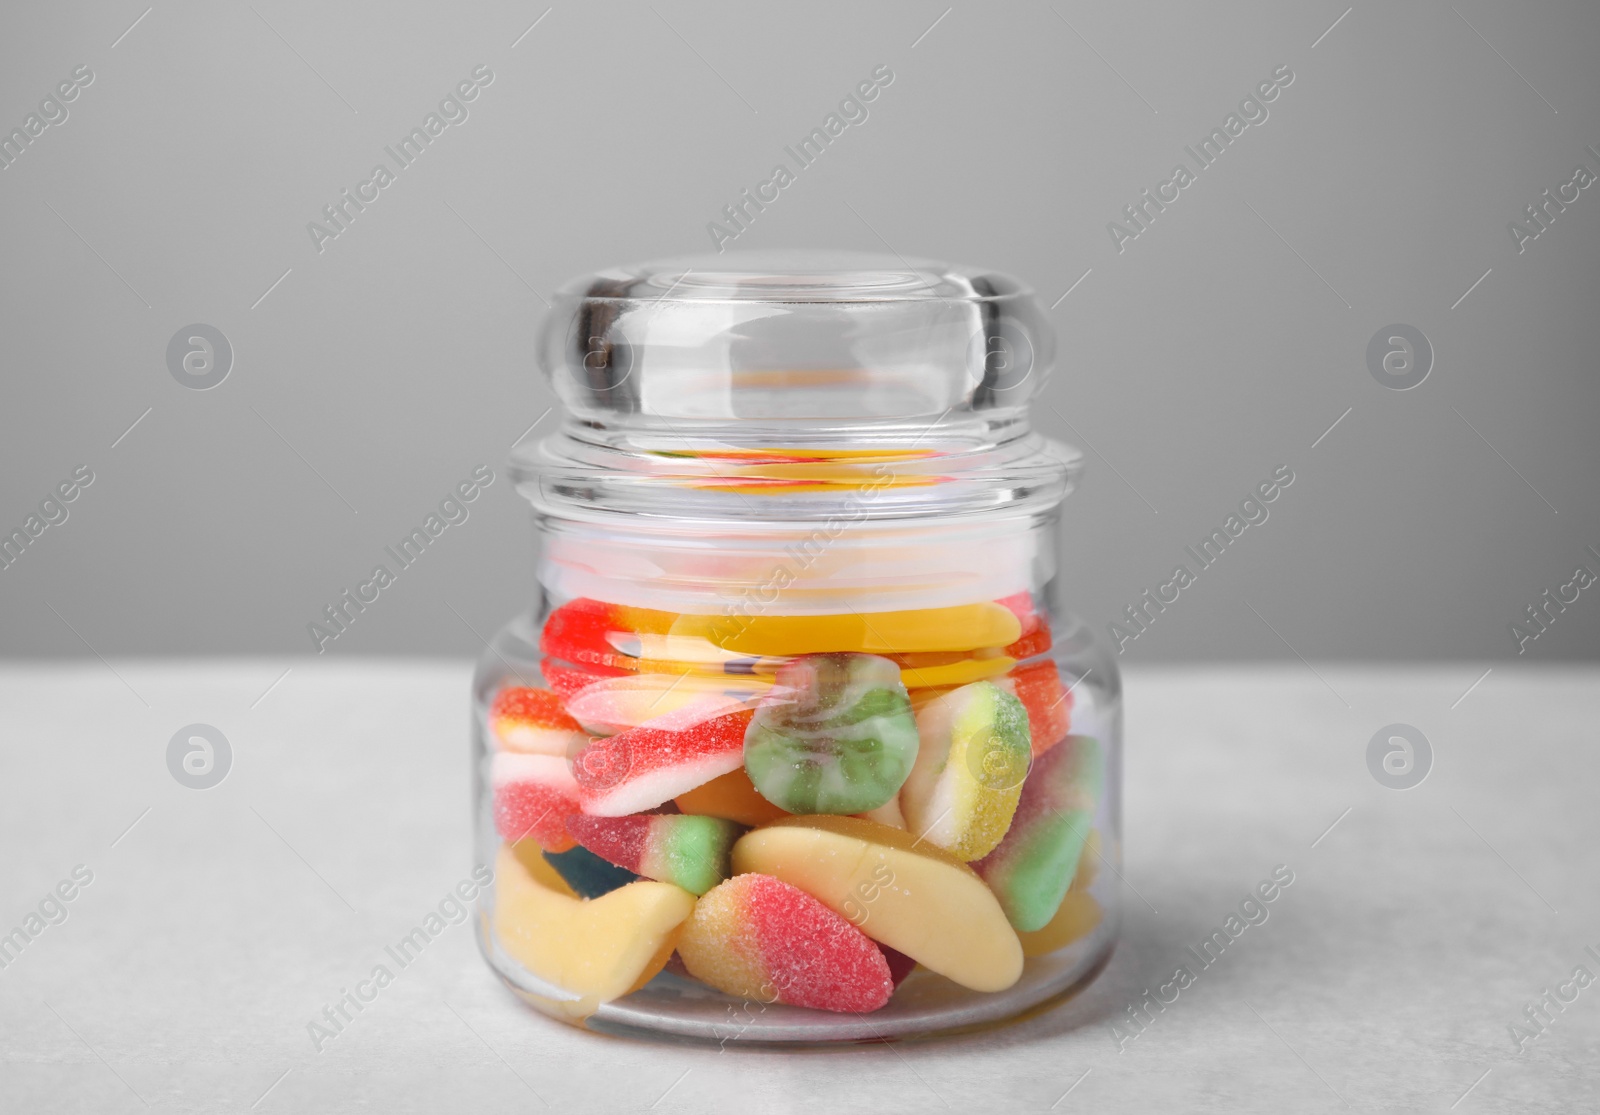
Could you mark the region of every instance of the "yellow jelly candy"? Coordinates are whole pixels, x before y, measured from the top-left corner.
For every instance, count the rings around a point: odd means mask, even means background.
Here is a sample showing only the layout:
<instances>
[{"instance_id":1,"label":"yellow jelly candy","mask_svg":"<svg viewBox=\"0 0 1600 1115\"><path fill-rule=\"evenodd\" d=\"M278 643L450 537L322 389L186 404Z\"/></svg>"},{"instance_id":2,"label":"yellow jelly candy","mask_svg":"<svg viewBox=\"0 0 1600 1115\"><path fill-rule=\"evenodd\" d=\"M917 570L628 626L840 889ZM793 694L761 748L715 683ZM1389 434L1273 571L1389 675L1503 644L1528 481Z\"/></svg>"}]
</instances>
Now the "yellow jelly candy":
<instances>
[{"instance_id":1,"label":"yellow jelly candy","mask_svg":"<svg viewBox=\"0 0 1600 1115\"><path fill-rule=\"evenodd\" d=\"M954 690L923 705L915 714L920 742L916 762L901 791L900 803L909 830L966 862L983 858L1002 841L1016 811L1031 752L1027 715L1021 701L989 682L977 682Z\"/></svg>"},{"instance_id":2,"label":"yellow jelly candy","mask_svg":"<svg viewBox=\"0 0 1600 1115\"><path fill-rule=\"evenodd\" d=\"M1016 660L1003 654L993 657L963 657L950 662L930 665L901 665L902 682L909 689L915 689L956 686L1003 676L1011 669ZM896 656L902 658L911 656Z\"/></svg>"},{"instance_id":3,"label":"yellow jelly candy","mask_svg":"<svg viewBox=\"0 0 1600 1115\"><path fill-rule=\"evenodd\" d=\"M856 925L863 933L971 990L986 992L1004 990L1021 976L1023 958L1020 943L992 892L966 864L905 832L856 817L812 816L788 819L746 834L733 847L732 870L737 873L756 872L773 876L808 893Z\"/></svg>"},{"instance_id":4,"label":"yellow jelly candy","mask_svg":"<svg viewBox=\"0 0 1600 1115\"><path fill-rule=\"evenodd\" d=\"M1098 926L1103 916L1101 908L1096 900L1084 891L1070 889L1051 921L1038 931L1018 933L1024 956L1031 958L1052 952L1086 936Z\"/></svg>"},{"instance_id":5,"label":"yellow jelly candy","mask_svg":"<svg viewBox=\"0 0 1600 1115\"><path fill-rule=\"evenodd\" d=\"M535 877L515 850L502 846L496 861L494 932L503 951L539 979L582 996L573 1002L529 995L544 1010L573 1019L588 1017L603 1003L634 991L661 970L670 956L696 901L693 895L670 884L641 879L593 900L580 900Z\"/></svg>"},{"instance_id":6,"label":"yellow jelly candy","mask_svg":"<svg viewBox=\"0 0 1600 1115\"><path fill-rule=\"evenodd\" d=\"M578 897L576 893L550 862L544 856L542 848L536 840L531 838L517 841L510 846L514 856L534 882L569 897Z\"/></svg>"},{"instance_id":7,"label":"yellow jelly candy","mask_svg":"<svg viewBox=\"0 0 1600 1115\"><path fill-rule=\"evenodd\" d=\"M1068 892L1086 890L1094 883L1098 873L1098 867L1101 856L1101 841L1098 829L1092 829L1085 841L1084 849L1079 861L1078 868Z\"/></svg>"},{"instance_id":8,"label":"yellow jelly candy","mask_svg":"<svg viewBox=\"0 0 1600 1115\"><path fill-rule=\"evenodd\" d=\"M744 616L682 615L672 626L672 635L704 638L726 650L754 656L841 652L884 654L899 652L966 651L1006 646L1020 638L1021 625L1015 614L998 603L985 602L943 608L833 615L766 615Z\"/></svg>"}]
</instances>

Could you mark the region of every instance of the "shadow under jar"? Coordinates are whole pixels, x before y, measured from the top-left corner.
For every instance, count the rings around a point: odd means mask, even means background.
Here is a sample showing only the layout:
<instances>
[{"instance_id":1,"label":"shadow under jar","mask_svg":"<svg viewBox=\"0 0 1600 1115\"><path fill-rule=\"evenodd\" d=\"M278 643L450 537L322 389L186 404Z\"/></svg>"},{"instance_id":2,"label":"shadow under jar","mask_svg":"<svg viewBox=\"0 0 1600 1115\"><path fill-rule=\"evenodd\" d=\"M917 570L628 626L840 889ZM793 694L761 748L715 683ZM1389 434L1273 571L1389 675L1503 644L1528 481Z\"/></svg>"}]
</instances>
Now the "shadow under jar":
<instances>
[{"instance_id":1,"label":"shadow under jar","mask_svg":"<svg viewBox=\"0 0 1600 1115\"><path fill-rule=\"evenodd\" d=\"M1057 517L1079 469L1079 455L1030 431L1026 411L1054 362L1054 338L1029 289L1007 276L938 263L838 253L790 252L669 261L605 270L560 290L539 339L540 360L568 414L560 432L513 451L513 479L536 511L540 603L499 632L475 673L473 751L477 856L495 872L477 907L477 939L490 966L526 1001L551 1016L599 1031L758 1042L848 1042L954 1031L1006 1019L1086 985L1110 957L1118 921L1120 686L1114 661L1058 599Z\"/></svg>"}]
</instances>

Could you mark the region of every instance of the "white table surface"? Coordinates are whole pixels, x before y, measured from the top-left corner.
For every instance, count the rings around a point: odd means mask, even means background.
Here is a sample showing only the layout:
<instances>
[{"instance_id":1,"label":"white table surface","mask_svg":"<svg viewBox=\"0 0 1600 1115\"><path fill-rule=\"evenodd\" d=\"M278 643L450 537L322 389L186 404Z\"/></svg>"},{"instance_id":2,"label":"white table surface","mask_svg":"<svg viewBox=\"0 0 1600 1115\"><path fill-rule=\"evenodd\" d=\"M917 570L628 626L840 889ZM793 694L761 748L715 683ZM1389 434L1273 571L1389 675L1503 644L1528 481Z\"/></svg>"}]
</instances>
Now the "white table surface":
<instances>
[{"instance_id":1,"label":"white table surface","mask_svg":"<svg viewBox=\"0 0 1600 1115\"><path fill-rule=\"evenodd\" d=\"M1120 950L1094 987L1065 1007L997 1032L951 1040L798 1052L653 1044L588 1035L529 1012L482 965L466 926L448 929L337 1037L315 1052L306 1025L468 874L467 664L363 661L90 662L86 665L0 669L0 932L8 931L79 863L94 879L0 976L0 1111L457 1111L1345 1111L1593 1111L1600 1103L1600 981L1518 1053L1507 1028L1531 1001L1600 953L1600 670L1524 671L1500 666L1456 704L1482 668L1304 668L1132 671L1127 681L1126 912ZM1160 982L1280 862L1297 880L1227 952L1120 1053L1110 1028L1130 998ZM1406 792L1381 787L1367 771L1366 743L1379 727L1399 720L1422 729L1436 752L1428 780ZM167 739L192 721L217 725L236 752L227 780L205 792L178 786L165 765Z\"/></svg>"}]
</instances>

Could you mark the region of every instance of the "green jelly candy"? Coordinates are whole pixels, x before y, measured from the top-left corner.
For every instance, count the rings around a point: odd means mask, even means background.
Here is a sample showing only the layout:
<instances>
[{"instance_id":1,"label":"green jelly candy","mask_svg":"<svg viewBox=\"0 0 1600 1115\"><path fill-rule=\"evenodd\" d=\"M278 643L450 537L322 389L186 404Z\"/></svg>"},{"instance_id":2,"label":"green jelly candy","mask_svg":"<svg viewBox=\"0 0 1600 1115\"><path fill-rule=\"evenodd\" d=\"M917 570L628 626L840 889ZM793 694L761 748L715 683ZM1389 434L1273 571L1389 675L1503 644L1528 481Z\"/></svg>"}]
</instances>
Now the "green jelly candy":
<instances>
[{"instance_id":1,"label":"green jelly candy","mask_svg":"<svg viewBox=\"0 0 1600 1115\"><path fill-rule=\"evenodd\" d=\"M898 665L885 658L855 652L797 656L777 670L773 689L756 709L744 739L745 768L757 791L780 808L796 814L856 814L880 807L895 797L911 770L918 752L918 732Z\"/></svg>"}]
</instances>

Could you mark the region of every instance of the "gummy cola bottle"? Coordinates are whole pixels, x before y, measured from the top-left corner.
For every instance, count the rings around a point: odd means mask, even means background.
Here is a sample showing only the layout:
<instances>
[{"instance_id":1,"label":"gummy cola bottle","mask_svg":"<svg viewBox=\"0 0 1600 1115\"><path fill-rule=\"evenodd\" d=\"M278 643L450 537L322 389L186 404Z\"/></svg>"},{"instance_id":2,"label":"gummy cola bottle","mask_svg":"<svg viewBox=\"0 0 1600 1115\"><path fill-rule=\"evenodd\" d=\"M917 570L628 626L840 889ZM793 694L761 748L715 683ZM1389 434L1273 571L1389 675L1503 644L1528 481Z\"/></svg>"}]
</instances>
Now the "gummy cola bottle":
<instances>
[{"instance_id":1,"label":"gummy cola bottle","mask_svg":"<svg viewBox=\"0 0 1600 1115\"><path fill-rule=\"evenodd\" d=\"M945 1031L1003 1019L1083 987L1110 957L1118 918L1120 690L1115 664L1059 599L1056 529L1080 456L1031 432L1026 411L1053 366L1054 338L1029 289L1005 275L931 262L834 253L731 254L616 268L575 281L559 292L540 334L539 359L567 413L559 432L515 449L512 476L536 512L540 601L495 637L473 683L477 856L495 872L476 913L479 943L492 968L528 1003L562 1020L610 1032L662 1031L719 1042L856 1040Z\"/></svg>"}]
</instances>

